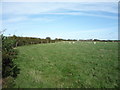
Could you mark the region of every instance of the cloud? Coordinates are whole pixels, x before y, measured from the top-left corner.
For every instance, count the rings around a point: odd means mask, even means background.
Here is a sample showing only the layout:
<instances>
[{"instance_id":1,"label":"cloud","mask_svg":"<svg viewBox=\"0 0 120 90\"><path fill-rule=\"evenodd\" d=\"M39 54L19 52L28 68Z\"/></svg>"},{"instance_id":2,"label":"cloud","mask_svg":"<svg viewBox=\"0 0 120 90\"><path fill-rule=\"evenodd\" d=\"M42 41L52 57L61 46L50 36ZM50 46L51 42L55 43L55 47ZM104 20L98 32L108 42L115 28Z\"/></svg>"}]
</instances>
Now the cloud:
<instances>
[{"instance_id":1,"label":"cloud","mask_svg":"<svg viewBox=\"0 0 120 90\"><path fill-rule=\"evenodd\" d=\"M103 12L114 13L118 13L118 12L117 9L118 11L118 6L117 5L119 4L115 3L108 3L98 2L100 3L96 2L97 3L93 2L95 3L85 3L77 4L73 7L68 8L75 11L92 11Z\"/></svg>"},{"instance_id":2,"label":"cloud","mask_svg":"<svg viewBox=\"0 0 120 90\"><path fill-rule=\"evenodd\" d=\"M68 11L93 11L102 12L117 13L117 3L3 3L3 14L8 14L23 15L37 14L46 13L54 13Z\"/></svg>"},{"instance_id":3,"label":"cloud","mask_svg":"<svg viewBox=\"0 0 120 90\"><path fill-rule=\"evenodd\" d=\"M28 20L28 18L26 17L14 17L16 18L12 18L4 20L3 19L3 23L11 23L23 21Z\"/></svg>"},{"instance_id":4,"label":"cloud","mask_svg":"<svg viewBox=\"0 0 120 90\"><path fill-rule=\"evenodd\" d=\"M44 15L42 14L51 15L49 14L54 15L77 15L88 16L92 16L106 18L113 19L117 19L118 8L117 3L113 2L115 3L94 3L96 2L88 3L89 2L85 3L74 3L66 2L68 3L62 2L59 3L55 2L47 3L43 2L39 3L22 2L18 3L15 2L11 3L5 3L5 2L1 5L3 5L3 9L1 10L3 10L2 15L6 17L7 17L7 19L3 21L8 22L18 22L28 20L30 19L34 21L53 21L53 19L49 18L29 18L29 16L36 15ZM114 15L104 14L107 13L113 14Z\"/></svg>"},{"instance_id":5,"label":"cloud","mask_svg":"<svg viewBox=\"0 0 120 90\"><path fill-rule=\"evenodd\" d=\"M56 20L56 18L44 17L36 17L38 18L34 17L34 18L19 16L21 17L16 17L8 19L2 20L3 23L11 23L24 22L22 21L26 22L24 21L32 22L30 21L34 22L38 21L45 22L51 22ZM1 23L1 22L0 21L0 23Z\"/></svg>"},{"instance_id":6,"label":"cloud","mask_svg":"<svg viewBox=\"0 0 120 90\"><path fill-rule=\"evenodd\" d=\"M95 17L93 16L98 17L106 18L113 19L117 19L119 18L115 16L111 16L99 14L98 15L94 13L94 14L87 13L79 12L73 12L69 13L41 13L41 14L54 15L76 15L87 16L91 16Z\"/></svg>"}]
</instances>

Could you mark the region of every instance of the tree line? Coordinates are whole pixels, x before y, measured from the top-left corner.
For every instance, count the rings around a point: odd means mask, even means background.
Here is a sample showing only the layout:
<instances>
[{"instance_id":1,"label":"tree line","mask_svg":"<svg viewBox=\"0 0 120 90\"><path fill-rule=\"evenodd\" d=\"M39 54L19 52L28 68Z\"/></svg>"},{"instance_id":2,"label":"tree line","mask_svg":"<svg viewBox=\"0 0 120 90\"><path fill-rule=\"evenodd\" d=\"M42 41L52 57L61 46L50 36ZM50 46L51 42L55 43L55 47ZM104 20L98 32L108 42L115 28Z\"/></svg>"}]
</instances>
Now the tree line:
<instances>
[{"instance_id":1,"label":"tree line","mask_svg":"<svg viewBox=\"0 0 120 90\"><path fill-rule=\"evenodd\" d=\"M53 43L63 41L91 41L104 42L119 42L120 40L106 40L92 39L83 40L81 39L78 40L74 39L64 39L58 38L52 39L49 37L47 37L44 39L32 37L22 37L14 35L12 36L6 37L14 41L15 43L14 42L13 47L21 46L25 45L36 44L40 44Z\"/></svg>"},{"instance_id":2,"label":"tree line","mask_svg":"<svg viewBox=\"0 0 120 90\"><path fill-rule=\"evenodd\" d=\"M49 37L47 37L44 39L32 37L22 37L14 35L12 36L7 37L15 41L15 44L12 46L14 47L26 45L35 44L40 44L53 43L63 41L76 41L78 40L72 39L66 39L68 40L59 38L52 39Z\"/></svg>"}]
</instances>

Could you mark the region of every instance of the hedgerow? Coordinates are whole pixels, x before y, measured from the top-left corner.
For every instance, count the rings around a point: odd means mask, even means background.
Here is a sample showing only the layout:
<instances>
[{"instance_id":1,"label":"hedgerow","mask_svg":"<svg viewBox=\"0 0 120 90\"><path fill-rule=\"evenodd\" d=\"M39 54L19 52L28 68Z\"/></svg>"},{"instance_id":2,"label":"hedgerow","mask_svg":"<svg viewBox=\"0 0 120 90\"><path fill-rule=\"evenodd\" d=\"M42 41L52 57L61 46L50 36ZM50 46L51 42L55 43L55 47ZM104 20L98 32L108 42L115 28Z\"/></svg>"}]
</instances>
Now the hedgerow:
<instances>
[{"instance_id":1,"label":"hedgerow","mask_svg":"<svg viewBox=\"0 0 120 90\"><path fill-rule=\"evenodd\" d=\"M17 52L18 54L17 50L14 49L14 48L16 41L7 37L6 37L2 35L1 34L2 40L2 71L3 85L3 89L5 87L6 88L10 87L10 84L13 85L14 81L14 78L18 76L17 75L19 72L19 70L15 63L12 61L16 58ZM13 79L11 79L12 77Z\"/></svg>"}]
</instances>

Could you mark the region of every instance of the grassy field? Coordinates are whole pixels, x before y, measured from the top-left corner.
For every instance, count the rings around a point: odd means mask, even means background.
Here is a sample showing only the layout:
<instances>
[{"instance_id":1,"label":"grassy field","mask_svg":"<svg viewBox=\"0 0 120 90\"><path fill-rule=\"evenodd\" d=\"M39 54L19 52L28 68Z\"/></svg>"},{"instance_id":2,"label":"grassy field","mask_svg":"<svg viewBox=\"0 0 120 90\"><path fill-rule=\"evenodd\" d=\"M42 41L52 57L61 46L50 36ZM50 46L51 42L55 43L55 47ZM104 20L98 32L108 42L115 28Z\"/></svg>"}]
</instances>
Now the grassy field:
<instances>
[{"instance_id":1,"label":"grassy field","mask_svg":"<svg viewBox=\"0 0 120 90\"><path fill-rule=\"evenodd\" d=\"M20 74L18 74L18 76L15 81L15 87L20 88L105 88L103 87L109 88L113 88L119 86L117 85L118 79L118 43L111 42L107 43L103 42L97 42L95 45L91 42L76 42L74 43L63 42L59 43L43 44L24 46L20 47L17 48L19 52L18 58L13 61L19 66L20 70Z\"/></svg>"}]
</instances>

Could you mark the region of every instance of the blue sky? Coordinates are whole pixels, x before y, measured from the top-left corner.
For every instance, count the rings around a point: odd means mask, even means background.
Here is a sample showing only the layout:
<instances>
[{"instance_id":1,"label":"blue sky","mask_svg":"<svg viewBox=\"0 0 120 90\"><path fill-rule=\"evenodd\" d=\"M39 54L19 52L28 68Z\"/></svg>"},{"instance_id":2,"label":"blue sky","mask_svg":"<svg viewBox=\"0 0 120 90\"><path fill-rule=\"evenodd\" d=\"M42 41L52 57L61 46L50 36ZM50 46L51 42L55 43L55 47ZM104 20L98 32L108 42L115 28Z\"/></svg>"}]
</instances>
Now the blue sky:
<instances>
[{"instance_id":1,"label":"blue sky","mask_svg":"<svg viewBox=\"0 0 120 90\"><path fill-rule=\"evenodd\" d=\"M38 2L34 3L28 2L6 2L2 3L2 21L3 25L2 29L7 29L5 33L3 34L8 35L12 35L14 34L18 36L38 37L41 38L51 37L52 39L56 38L71 39L118 39L118 4L117 2L113 2L107 3L109 2L104 3L96 2L96 3L91 2L87 3L79 2L46 2L48 3L42 2Z\"/></svg>"}]
</instances>

